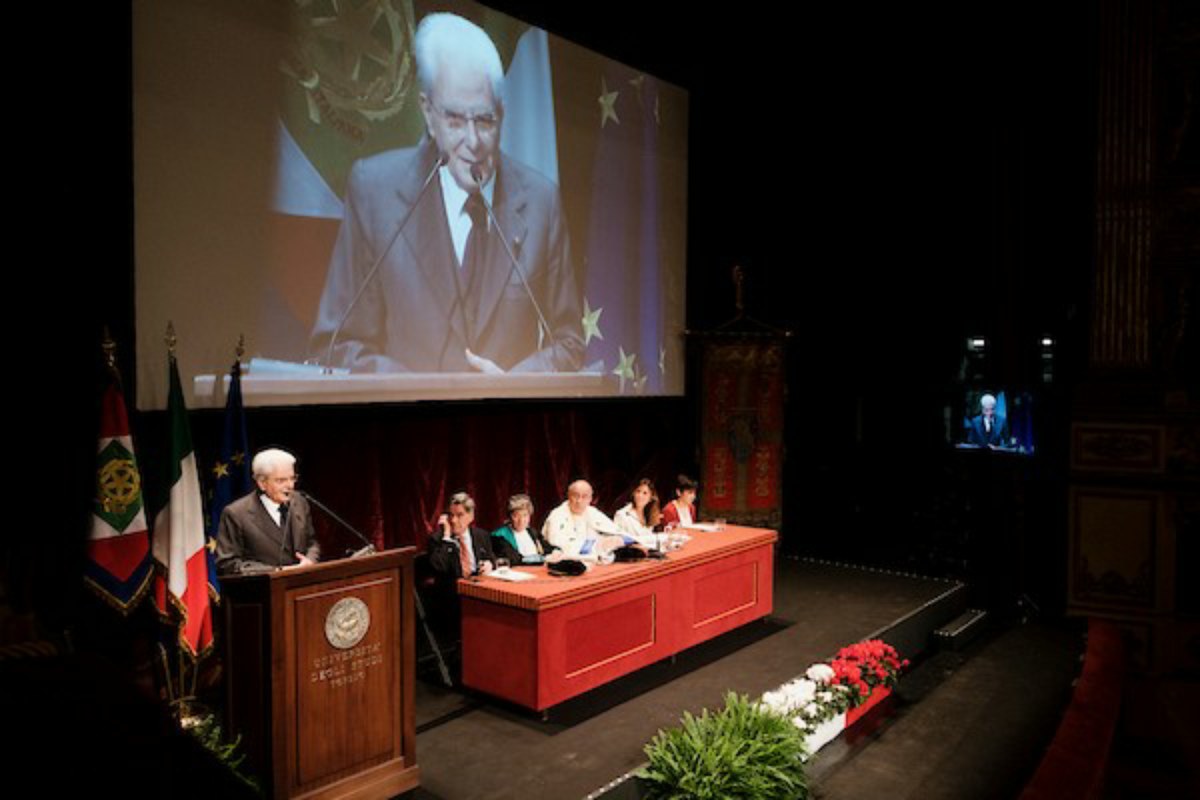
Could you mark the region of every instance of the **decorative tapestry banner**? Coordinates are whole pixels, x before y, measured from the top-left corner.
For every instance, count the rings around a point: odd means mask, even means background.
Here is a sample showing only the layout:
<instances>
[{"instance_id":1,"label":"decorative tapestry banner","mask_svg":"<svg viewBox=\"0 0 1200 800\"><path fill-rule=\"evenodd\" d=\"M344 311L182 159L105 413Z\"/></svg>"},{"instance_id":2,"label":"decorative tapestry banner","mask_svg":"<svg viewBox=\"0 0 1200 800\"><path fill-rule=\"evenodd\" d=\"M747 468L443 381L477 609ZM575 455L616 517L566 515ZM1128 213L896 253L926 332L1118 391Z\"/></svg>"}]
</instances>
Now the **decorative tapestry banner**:
<instances>
[{"instance_id":1,"label":"decorative tapestry banner","mask_svg":"<svg viewBox=\"0 0 1200 800\"><path fill-rule=\"evenodd\" d=\"M782 519L783 413L785 394L785 349L783 336L703 336L702 374L703 378L701 425L701 501L705 516L722 517L737 523L780 529Z\"/></svg>"}]
</instances>

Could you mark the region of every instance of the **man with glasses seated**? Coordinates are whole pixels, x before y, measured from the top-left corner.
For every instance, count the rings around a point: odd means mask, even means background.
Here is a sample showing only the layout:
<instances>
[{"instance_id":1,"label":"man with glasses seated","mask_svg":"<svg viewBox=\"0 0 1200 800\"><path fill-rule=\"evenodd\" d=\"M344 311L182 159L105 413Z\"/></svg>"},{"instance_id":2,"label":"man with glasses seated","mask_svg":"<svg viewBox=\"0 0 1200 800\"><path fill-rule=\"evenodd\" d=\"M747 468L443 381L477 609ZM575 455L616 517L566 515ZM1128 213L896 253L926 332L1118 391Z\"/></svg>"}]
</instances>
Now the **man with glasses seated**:
<instances>
[{"instance_id":1,"label":"man with glasses seated","mask_svg":"<svg viewBox=\"0 0 1200 800\"><path fill-rule=\"evenodd\" d=\"M426 134L415 147L384 152L355 163L349 176L342 219L310 344L312 358L359 372L538 372L579 370L583 357L581 297L569 255L568 235L556 184L500 151L505 75L495 46L484 30L455 14L426 15L415 32L414 48Z\"/></svg>"},{"instance_id":2,"label":"man with glasses seated","mask_svg":"<svg viewBox=\"0 0 1200 800\"><path fill-rule=\"evenodd\" d=\"M625 542L621 529L606 515L592 505L594 495L592 485L582 478L569 483L566 501L551 511L544 523L542 531L543 537L553 548L560 550L563 556L573 559L596 560L622 546Z\"/></svg>"},{"instance_id":3,"label":"man with glasses seated","mask_svg":"<svg viewBox=\"0 0 1200 800\"><path fill-rule=\"evenodd\" d=\"M217 565L220 575L248 574L313 564L320 560L320 548L315 536L308 503L295 489L297 478L294 455L279 449L267 449L256 454L252 462L252 474L257 486L256 490L226 506L220 518L217 540Z\"/></svg>"}]
</instances>

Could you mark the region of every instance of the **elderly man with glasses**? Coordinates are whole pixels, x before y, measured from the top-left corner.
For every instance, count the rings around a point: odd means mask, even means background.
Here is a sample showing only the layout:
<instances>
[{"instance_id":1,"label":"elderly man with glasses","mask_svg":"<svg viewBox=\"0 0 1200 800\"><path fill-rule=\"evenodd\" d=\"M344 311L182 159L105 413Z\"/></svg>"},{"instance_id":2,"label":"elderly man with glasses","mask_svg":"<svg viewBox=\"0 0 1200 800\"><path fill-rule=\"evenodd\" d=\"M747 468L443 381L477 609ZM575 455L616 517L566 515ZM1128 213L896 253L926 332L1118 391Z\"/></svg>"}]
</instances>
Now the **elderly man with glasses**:
<instances>
[{"instance_id":1,"label":"elderly man with glasses","mask_svg":"<svg viewBox=\"0 0 1200 800\"><path fill-rule=\"evenodd\" d=\"M229 504L222 512L217 537L217 566L220 574L248 574L313 564L320 560L320 551L306 498L294 491L298 477L295 468L296 459L291 453L278 449L267 449L256 454L252 462L252 474L257 486L253 492Z\"/></svg>"},{"instance_id":2,"label":"elderly man with glasses","mask_svg":"<svg viewBox=\"0 0 1200 800\"><path fill-rule=\"evenodd\" d=\"M414 47L426 134L415 147L384 152L355 163L349 178L342 221L310 343L312 358L357 372L538 372L579 370L583 356L581 299L569 253L568 235L556 184L500 151L504 106L504 72L495 45L481 28L455 14L426 15L415 32Z\"/></svg>"}]
</instances>

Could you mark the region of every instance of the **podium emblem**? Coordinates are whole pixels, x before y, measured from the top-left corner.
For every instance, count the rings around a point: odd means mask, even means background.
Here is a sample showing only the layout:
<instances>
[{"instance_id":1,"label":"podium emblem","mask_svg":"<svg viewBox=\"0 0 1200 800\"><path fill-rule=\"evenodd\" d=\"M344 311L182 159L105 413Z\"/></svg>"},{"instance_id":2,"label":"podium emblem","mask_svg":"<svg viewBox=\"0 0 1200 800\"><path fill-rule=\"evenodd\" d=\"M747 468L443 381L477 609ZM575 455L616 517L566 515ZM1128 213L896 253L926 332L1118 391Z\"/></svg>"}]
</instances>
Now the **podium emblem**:
<instances>
[{"instance_id":1,"label":"podium emblem","mask_svg":"<svg viewBox=\"0 0 1200 800\"><path fill-rule=\"evenodd\" d=\"M328 612L325 625L325 633L329 644L338 649L344 650L352 648L363 639L370 627L370 611L363 601L354 597L347 597L337 602Z\"/></svg>"}]
</instances>

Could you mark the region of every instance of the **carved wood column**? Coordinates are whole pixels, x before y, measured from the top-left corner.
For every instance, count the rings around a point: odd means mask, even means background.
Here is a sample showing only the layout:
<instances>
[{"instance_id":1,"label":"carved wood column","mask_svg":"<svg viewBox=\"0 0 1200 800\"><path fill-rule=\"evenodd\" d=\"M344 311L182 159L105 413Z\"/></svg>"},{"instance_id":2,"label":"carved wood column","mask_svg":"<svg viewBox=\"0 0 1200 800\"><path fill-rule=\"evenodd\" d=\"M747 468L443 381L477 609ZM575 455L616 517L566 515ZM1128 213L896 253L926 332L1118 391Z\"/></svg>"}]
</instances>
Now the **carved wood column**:
<instances>
[{"instance_id":1,"label":"carved wood column","mask_svg":"<svg viewBox=\"0 0 1200 800\"><path fill-rule=\"evenodd\" d=\"M1153 672L1200 668L1200 591L1192 590L1200 554L1200 407L1195 356L1195 315L1189 304L1200 261L1200 104L1195 101L1200 80L1200 13L1183 0L1096 0L1097 103L1094 268L1087 373L1077 391L1072 417L1068 528L1067 608L1070 613L1106 617L1121 626L1135 666Z\"/></svg>"},{"instance_id":2,"label":"carved wood column","mask_svg":"<svg viewBox=\"0 0 1200 800\"><path fill-rule=\"evenodd\" d=\"M1101 0L1099 7L1099 77L1097 157L1095 267L1091 328L1090 361L1091 367L1144 369L1151 366L1149 326L1151 269L1153 129L1153 51L1155 3L1136 0Z\"/></svg>"}]
</instances>

